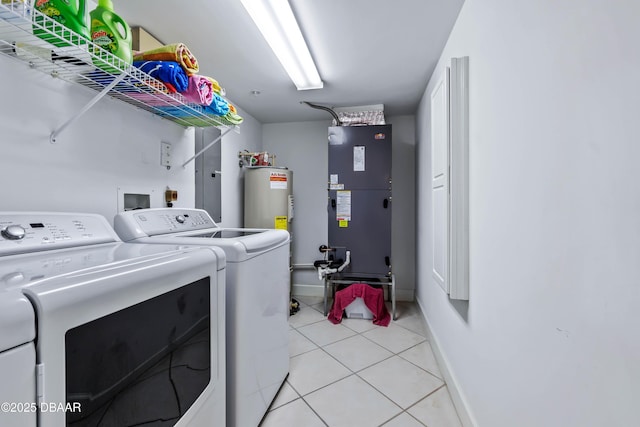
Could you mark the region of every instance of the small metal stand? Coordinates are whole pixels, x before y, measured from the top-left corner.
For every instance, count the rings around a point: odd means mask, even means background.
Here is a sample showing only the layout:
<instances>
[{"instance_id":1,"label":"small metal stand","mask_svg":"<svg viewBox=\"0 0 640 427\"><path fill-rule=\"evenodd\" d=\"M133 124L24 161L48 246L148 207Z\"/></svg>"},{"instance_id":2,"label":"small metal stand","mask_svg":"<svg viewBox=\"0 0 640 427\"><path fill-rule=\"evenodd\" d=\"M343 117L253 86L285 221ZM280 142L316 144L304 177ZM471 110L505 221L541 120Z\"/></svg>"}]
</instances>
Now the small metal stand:
<instances>
[{"instance_id":1,"label":"small metal stand","mask_svg":"<svg viewBox=\"0 0 640 427\"><path fill-rule=\"evenodd\" d=\"M380 277L381 281L373 281L371 277L367 279L363 279L351 277L344 277L339 274L328 274L324 276L324 315L327 316L328 312L328 296L329 288L331 288L332 296L335 297L335 285L344 284L364 283L370 285L381 285L387 287L387 302L390 298L392 305L392 319L397 320L396 309L396 300L395 275L386 276Z\"/></svg>"}]
</instances>

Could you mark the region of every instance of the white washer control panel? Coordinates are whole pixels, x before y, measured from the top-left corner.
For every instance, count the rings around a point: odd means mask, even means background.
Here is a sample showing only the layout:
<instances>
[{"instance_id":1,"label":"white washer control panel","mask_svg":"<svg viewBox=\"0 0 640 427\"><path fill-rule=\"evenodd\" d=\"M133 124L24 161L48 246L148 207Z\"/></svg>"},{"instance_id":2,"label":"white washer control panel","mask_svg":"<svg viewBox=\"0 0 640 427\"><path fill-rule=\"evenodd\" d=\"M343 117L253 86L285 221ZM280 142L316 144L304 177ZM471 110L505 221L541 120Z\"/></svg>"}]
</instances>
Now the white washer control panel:
<instances>
[{"instance_id":1,"label":"white washer control panel","mask_svg":"<svg viewBox=\"0 0 640 427\"><path fill-rule=\"evenodd\" d=\"M9 225L1 230L0 234L4 237L11 240L20 240L25 237L26 231L22 226L18 225Z\"/></svg>"},{"instance_id":2,"label":"white washer control panel","mask_svg":"<svg viewBox=\"0 0 640 427\"><path fill-rule=\"evenodd\" d=\"M171 208L169 209L150 209L128 212L135 220L137 227L144 232L146 236L204 229L217 228L216 224L206 211L197 209L181 209Z\"/></svg>"},{"instance_id":3,"label":"white washer control panel","mask_svg":"<svg viewBox=\"0 0 640 427\"><path fill-rule=\"evenodd\" d=\"M110 226L102 216L93 214L55 213L44 212L40 213L0 212L0 255L10 255L20 253L80 246L120 241Z\"/></svg>"}]
</instances>

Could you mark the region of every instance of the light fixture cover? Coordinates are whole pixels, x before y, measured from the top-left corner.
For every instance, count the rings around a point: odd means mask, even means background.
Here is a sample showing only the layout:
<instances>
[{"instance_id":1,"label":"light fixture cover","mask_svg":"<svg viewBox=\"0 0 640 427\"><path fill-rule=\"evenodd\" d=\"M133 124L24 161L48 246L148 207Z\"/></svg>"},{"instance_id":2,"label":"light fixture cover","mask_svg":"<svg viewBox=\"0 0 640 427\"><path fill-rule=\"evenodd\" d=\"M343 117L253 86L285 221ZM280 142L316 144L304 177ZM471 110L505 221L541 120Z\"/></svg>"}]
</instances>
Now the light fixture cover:
<instances>
[{"instance_id":1,"label":"light fixture cover","mask_svg":"<svg viewBox=\"0 0 640 427\"><path fill-rule=\"evenodd\" d=\"M298 90L318 89L322 88L323 84L288 1L289 0L241 0L241 2L255 23L296 86Z\"/></svg>"}]
</instances>

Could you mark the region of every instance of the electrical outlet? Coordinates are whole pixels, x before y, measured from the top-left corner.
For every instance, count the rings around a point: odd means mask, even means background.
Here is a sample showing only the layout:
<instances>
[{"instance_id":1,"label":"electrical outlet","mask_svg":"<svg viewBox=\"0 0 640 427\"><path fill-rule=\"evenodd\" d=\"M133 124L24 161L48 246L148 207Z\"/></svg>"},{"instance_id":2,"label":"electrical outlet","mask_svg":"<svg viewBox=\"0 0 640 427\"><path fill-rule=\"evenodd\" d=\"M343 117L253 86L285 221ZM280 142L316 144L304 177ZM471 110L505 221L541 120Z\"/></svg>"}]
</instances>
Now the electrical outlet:
<instances>
[{"instance_id":1,"label":"electrical outlet","mask_svg":"<svg viewBox=\"0 0 640 427\"><path fill-rule=\"evenodd\" d=\"M161 165L167 167L168 170L171 166L171 144L170 144L166 142L161 142Z\"/></svg>"}]
</instances>

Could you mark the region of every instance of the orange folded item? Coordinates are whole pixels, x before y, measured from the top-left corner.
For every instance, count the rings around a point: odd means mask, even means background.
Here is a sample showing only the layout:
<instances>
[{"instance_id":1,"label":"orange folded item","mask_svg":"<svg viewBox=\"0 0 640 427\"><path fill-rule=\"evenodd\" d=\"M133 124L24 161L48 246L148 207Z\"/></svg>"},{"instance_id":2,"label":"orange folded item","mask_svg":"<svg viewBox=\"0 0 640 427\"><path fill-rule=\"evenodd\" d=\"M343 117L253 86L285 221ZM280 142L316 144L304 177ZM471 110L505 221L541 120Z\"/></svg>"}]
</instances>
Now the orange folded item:
<instances>
[{"instance_id":1,"label":"orange folded item","mask_svg":"<svg viewBox=\"0 0 640 427\"><path fill-rule=\"evenodd\" d=\"M134 56L134 61L174 61L179 63L182 67L187 75L191 75L196 74L199 70L198 62L194 55L189 50L185 44L181 43L176 43L174 44L166 45L156 49L142 52L137 52Z\"/></svg>"}]
</instances>

